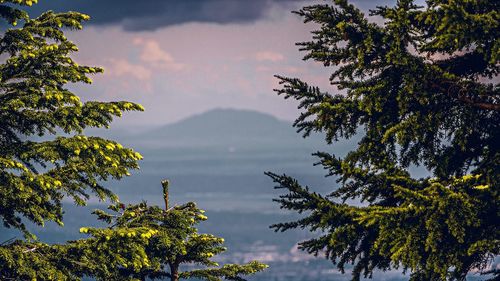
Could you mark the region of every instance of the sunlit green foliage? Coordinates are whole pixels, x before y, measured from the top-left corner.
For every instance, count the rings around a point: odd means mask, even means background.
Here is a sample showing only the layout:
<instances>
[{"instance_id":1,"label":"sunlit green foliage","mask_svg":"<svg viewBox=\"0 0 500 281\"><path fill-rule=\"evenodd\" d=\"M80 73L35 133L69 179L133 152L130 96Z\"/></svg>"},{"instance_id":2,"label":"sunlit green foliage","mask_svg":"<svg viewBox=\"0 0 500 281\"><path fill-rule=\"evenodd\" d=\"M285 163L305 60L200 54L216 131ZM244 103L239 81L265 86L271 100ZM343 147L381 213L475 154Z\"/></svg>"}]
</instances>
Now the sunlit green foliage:
<instances>
[{"instance_id":1,"label":"sunlit green foliage","mask_svg":"<svg viewBox=\"0 0 500 281\"><path fill-rule=\"evenodd\" d=\"M84 228L80 230L102 240L99 244L101 248L111 241L122 241L123 237L137 237L136 241L127 241L127 247L134 247L136 251L123 251L128 257L115 256L115 249L120 249L119 245L109 247L109 254L117 264L108 267L108 271L100 271L98 277L102 280L141 280L166 278L173 280L196 278L203 280L246 280L242 277L264 270L267 266L256 261L243 265L229 264L221 267L211 258L227 250L223 247L224 239L208 234L198 233L196 225L207 219L203 210L196 207L195 203L191 202L182 205L173 207L167 210L162 209L156 206L148 206L144 203L126 206L118 204L110 207L113 212L95 211L100 219L105 221L112 227L108 228ZM181 266L195 265L194 269L181 272Z\"/></svg>"},{"instance_id":2,"label":"sunlit green foliage","mask_svg":"<svg viewBox=\"0 0 500 281\"><path fill-rule=\"evenodd\" d=\"M99 209L94 212L100 220L108 224L108 227L101 228L89 227L82 227L79 232L88 234L89 238L71 241L65 244L55 245L17 241L4 247L0 247L0 280L31 280L79 280L83 277L92 277L98 280L152 280L159 279L178 280L194 278L211 281L224 280L245 280L244 275L250 275L265 269L267 265L254 261L243 265L231 264L220 266L212 258L227 250L223 247L224 239L208 234L198 233L196 225L207 219L203 210L197 208L195 204L191 202L165 210L145 203L126 206L120 202L110 206L108 212ZM192 265L191 270L181 270L184 265Z\"/></svg>"},{"instance_id":3,"label":"sunlit green foliage","mask_svg":"<svg viewBox=\"0 0 500 281\"><path fill-rule=\"evenodd\" d=\"M18 229L24 233L26 240L11 240L0 243L0 280L81 280L84 276L102 280L140 280L166 278L173 280L196 278L206 280L244 280L243 276L263 270L267 266L258 262L241 265L228 264L221 267L210 258L225 251L222 239L209 234L199 234L194 226L207 218L193 203L173 207L167 210L142 204L125 206L121 202L110 206L110 214L98 209L95 213L99 219L109 224L106 228L81 228L80 232L88 234L88 238L52 245L39 241L26 228L26 220L42 227L47 220L63 225L62 199L70 197L76 204L84 205L91 194L117 202L119 198L101 183L111 178L118 179L130 174L128 170L138 168L137 161L143 158L140 154L113 141L84 135L83 130L90 127L108 127L114 116L121 116L123 111L143 110L142 106L128 102L84 102L67 87L69 83L91 83L89 75L102 72L102 68L77 65L70 56L78 48L64 36L63 29L82 29L82 21L89 20L88 16L76 12L62 13L47 12L33 19L15 5L30 6L37 1L0 1L0 16L13 26L22 23L20 28L8 28L0 39L0 52L5 59L0 68L0 217L5 227ZM192 271L180 271L181 264L196 264ZM163 181L165 201L168 205L168 181Z\"/></svg>"},{"instance_id":4,"label":"sunlit green foliage","mask_svg":"<svg viewBox=\"0 0 500 281\"><path fill-rule=\"evenodd\" d=\"M32 19L22 10L11 4L30 5L37 1L0 1L0 16L13 25L21 23L19 28L8 28L0 37L0 52L5 58L0 67L0 216L5 226L18 228L28 235L22 217L41 226L47 221L54 221L62 225L62 214L61 201L64 196L69 196L78 204L83 205L91 193L102 199L118 199L107 189L98 182L112 177L118 179L129 174L129 169L137 168L137 161L141 158L139 154L112 141L96 137L89 137L82 135L85 128L94 127L108 127L114 116L120 116L124 110L144 110L140 105L124 101L120 102L100 102L92 101L84 102L68 88L68 83L91 83L89 75L102 72L102 68L81 66L72 60L70 55L79 49L64 36L63 29L82 29L81 22L90 19L87 15L74 12L60 13L47 12L36 18ZM55 134L62 132L68 135L54 138ZM36 141L34 137L45 137L43 141Z\"/></svg>"},{"instance_id":5,"label":"sunlit green foliage","mask_svg":"<svg viewBox=\"0 0 500 281\"><path fill-rule=\"evenodd\" d=\"M325 254L343 271L352 262L353 281L373 274L374 270L402 269L411 273L411 280L463 280L471 272L489 273L491 278L499 278L498 269L490 268L494 258L500 254L499 204L500 162L500 90L498 83L500 44L500 2L483 0L428 0L423 8L408 0L401 0L393 7L380 7L370 12L371 19L346 0L337 0L332 4L306 6L296 13L306 21L318 24L311 41L298 43L306 58L334 68L330 80L335 94L327 93L296 78L279 77L283 86L277 93L298 100L303 111L294 125L306 135L317 131L326 133L326 141L332 144L333 153L318 152L319 162L338 183L331 194L323 195L315 193L289 176L268 173L278 186L288 192L276 200L284 208L305 214L301 220L273 225L278 232L300 227L322 231L322 236L300 243L302 249L313 254ZM335 143L342 139L359 139L356 147L342 158L335 154ZM413 166L424 166L429 172L429 177L417 178L410 173Z\"/></svg>"}]
</instances>

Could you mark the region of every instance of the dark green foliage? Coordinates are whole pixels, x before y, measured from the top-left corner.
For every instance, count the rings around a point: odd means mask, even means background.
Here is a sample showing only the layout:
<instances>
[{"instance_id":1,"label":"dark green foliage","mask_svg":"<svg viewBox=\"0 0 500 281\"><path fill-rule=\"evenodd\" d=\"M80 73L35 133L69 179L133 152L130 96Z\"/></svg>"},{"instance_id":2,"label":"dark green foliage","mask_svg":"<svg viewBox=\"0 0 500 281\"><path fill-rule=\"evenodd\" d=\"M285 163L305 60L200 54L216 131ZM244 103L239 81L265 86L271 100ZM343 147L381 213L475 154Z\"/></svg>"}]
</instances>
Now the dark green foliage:
<instances>
[{"instance_id":1,"label":"dark green foliage","mask_svg":"<svg viewBox=\"0 0 500 281\"><path fill-rule=\"evenodd\" d=\"M500 254L499 205L500 161L500 93L498 82L500 46L500 1L426 1L426 7L419 7L409 0L401 0L393 7L380 7L370 13L375 17L370 19L347 1L338 0L332 5L318 5L308 6L297 12L307 22L313 22L319 25L310 42L297 43L306 54L305 58L335 67L330 80L336 94L325 93L296 78L279 77L284 88L277 90L280 95L298 100L303 111L294 124L306 136L315 131L325 132L328 144L358 136L360 140L356 148L343 157L322 151L315 154L330 176L337 176L338 187L329 195L318 195L288 176L268 173L280 189L286 189L288 193L276 200L284 208L306 214L301 220L273 225L278 232L300 227L323 231L320 237L300 243L302 249L313 254L325 254L343 271L348 264L353 264L353 280L371 276L375 269L385 270L399 268L411 272L411 280L464 280L467 274L474 271L487 272L494 257ZM409 171L412 166L424 166L431 176L416 179ZM350 199L364 203L359 205L347 204Z\"/></svg>"},{"instance_id":2,"label":"dark green foliage","mask_svg":"<svg viewBox=\"0 0 500 281\"><path fill-rule=\"evenodd\" d=\"M23 241L16 241L4 246L0 246L0 280L78 280L67 266L67 264L61 263L61 255L65 253L65 247L57 246L52 246L41 243L31 243Z\"/></svg>"}]
</instances>

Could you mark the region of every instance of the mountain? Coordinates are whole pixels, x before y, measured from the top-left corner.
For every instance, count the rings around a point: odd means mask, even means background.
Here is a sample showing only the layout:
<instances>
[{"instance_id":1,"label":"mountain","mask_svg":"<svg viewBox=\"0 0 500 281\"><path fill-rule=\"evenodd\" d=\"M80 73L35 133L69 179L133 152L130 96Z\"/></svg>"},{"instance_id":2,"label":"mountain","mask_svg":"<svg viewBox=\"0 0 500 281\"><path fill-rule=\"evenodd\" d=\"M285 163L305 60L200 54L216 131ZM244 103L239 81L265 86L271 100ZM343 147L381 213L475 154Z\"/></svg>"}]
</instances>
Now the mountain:
<instances>
[{"instance_id":1,"label":"mountain","mask_svg":"<svg viewBox=\"0 0 500 281\"><path fill-rule=\"evenodd\" d=\"M269 136L295 136L294 130L289 122L280 120L275 117L268 114L247 110L225 109L215 109L189 117L174 124L164 126L158 129L158 134L167 137L172 137L177 136L198 138L202 137L217 138L221 137L228 138L247 138Z\"/></svg>"},{"instance_id":2,"label":"mountain","mask_svg":"<svg viewBox=\"0 0 500 281\"><path fill-rule=\"evenodd\" d=\"M149 148L172 147L223 147L229 149L239 147L251 148L268 147L289 147L304 146L323 143L322 137L317 135L313 136L306 141L296 131L290 122L280 120L271 115L255 111L230 109L215 109L189 117L176 123L166 125L152 129L132 137L136 145L141 144Z\"/></svg>"}]
</instances>

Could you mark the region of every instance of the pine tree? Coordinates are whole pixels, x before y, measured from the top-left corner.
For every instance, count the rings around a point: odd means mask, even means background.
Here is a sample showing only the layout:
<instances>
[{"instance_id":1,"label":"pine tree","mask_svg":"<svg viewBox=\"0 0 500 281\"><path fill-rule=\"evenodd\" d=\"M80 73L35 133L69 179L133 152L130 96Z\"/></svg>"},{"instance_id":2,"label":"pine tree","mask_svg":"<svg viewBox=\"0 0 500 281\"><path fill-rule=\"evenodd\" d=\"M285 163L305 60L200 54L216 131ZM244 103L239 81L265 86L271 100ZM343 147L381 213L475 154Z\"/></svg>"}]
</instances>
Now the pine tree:
<instances>
[{"instance_id":1,"label":"pine tree","mask_svg":"<svg viewBox=\"0 0 500 281\"><path fill-rule=\"evenodd\" d=\"M63 225L62 198L72 198L76 204L83 205L92 193L102 199L117 201L117 196L100 183L110 178L119 179L128 174L130 169L138 168L137 161L142 157L138 153L111 140L83 135L83 130L92 127L108 127L114 116L121 116L123 111L143 110L142 106L128 102L102 102L92 101L84 102L67 87L69 83L91 83L90 75L102 72L102 68L79 65L69 56L79 48L65 37L64 29L82 29L82 22L90 18L86 15L74 12L62 13L47 12L32 20L23 8L38 2L26 0L0 1L0 14L5 28L0 38L0 53L2 57L0 68L0 217L4 227L19 229L27 240L5 241L0 245L0 280L29 280L37 278L43 280L63 280L72 275L62 268L60 253L67 248L62 246L50 246L39 241L26 229L26 221L42 227L48 220ZM21 27L15 28L19 22Z\"/></svg>"},{"instance_id":2,"label":"pine tree","mask_svg":"<svg viewBox=\"0 0 500 281\"><path fill-rule=\"evenodd\" d=\"M298 79L278 76L283 87L276 93L299 101L302 112L293 125L306 137L315 132L323 132L335 153L335 143L342 139L360 140L346 156L321 151L315 154L329 176L335 176L337 185L330 194L319 194L289 176L267 173L285 193L275 200L284 208L303 214L300 219L271 226L277 231L304 228L322 232L318 237L299 243L301 248L311 254L324 254L343 272L352 264L352 280L369 277L377 270L399 269L410 273L410 280L463 280L472 272L487 274L494 279L500 277L497 267L490 267L500 252L499 205L500 163L500 90L498 83L500 45L500 2L484 0L428 0L423 8L408 0L399 0L394 7L378 7L367 16L346 0L335 0L333 5L310 5L296 12L307 22L317 23L318 29L312 32L312 41L297 43L306 54L304 59L320 62L326 67L334 67L330 80L334 93L325 92ZM411 174L414 166L424 166L430 175L420 178Z\"/></svg>"},{"instance_id":3,"label":"pine tree","mask_svg":"<svg viewBox=\"0 0 500 281\"><path fill-rule=\"evenodd\" d=\"M141 158L139 154L113 141L97 137L90 137L83 135L83 129L91 127L108 127L114 116L120 116L124 110L144 110L140 105L124 101L118 102L102 102L92 101L84 102L67 87L68 83L91 83L89 75L102 72L98 67L81 66L71 59L70 55L78 50L77 46L64 36L63 29L82 29L82 22L90 18L86 15L74 12L62 13L47 12L34 19L29 18L28 14L13 4L30 6L37 1L20 0L0 1L0 16L13 26L20 22L24 24L19 28L8 28L0 39L0 52L6 59L0 66L0 216L5 226L22 230L26 236L31 236L25 226L25 219L42 226L46 221L53 221L62 225L62 198L68 196L74 200L76 204L83 205L92 193L103 199L117 200L116 196L99 182L111 178L119 179L129 174L129 169L138 168L137 161ZM36 141L34 137L45 137L43 141ZM63 131L67 136L60 136Z\"/></svg>"},{"instance_id":4,"label":"pine tree","mask_svg":"<svg viewBox=\"0 0 500 281\"><path fill-rule=\"evenodd\" d=\"M197 208L195 203L191 202L178 206L168 207L168 196L165 196L166 208L162 209L156 206L149 206L144 202L139 204L126 206L120 203L109 207L111 213L96 209L95 214L111 226L107 228L83 228L79 231L91 234L95 239L102 240L99 243L101 255L105 259L113 260L114 264L110 265L106 260L99 264L105 264L106 269L98 267L95 276L100 280L150 280L167 278L173 281L184 279L213 280L244 280L243 276L252 274L265 269L267 265L254 261L242 265L228 264L221 267L211 258L227 250L223 247L224 239L210 234L200 234L195 226L201 222L207 219L203 210ZM181 271L181 265L198 265L195 269L188 271ZM168 181L163 181L164 190L168 194ZM133 238L123 241L124 236ZM103 249L107 254L102 255ZM87 243L83 239L80 243ZM111 247L107 246L111 241ZM114 245L117 241L120 245Z\"/></svg>"}]
</instances>

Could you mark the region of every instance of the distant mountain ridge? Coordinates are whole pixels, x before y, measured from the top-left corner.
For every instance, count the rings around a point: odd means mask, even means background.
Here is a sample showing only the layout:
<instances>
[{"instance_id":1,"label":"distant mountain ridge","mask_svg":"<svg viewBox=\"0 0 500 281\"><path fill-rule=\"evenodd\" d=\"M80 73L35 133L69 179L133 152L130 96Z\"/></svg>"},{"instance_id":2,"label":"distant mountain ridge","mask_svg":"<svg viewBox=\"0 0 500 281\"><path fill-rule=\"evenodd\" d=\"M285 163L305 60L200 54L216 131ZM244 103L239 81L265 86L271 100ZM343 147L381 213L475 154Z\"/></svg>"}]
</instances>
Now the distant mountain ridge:
<instances>
[{"instance_id":1,"label":"distant mountain ridge","mask_svg":"<svg viewBox=\"0 0 500 281\"><path fill-rule=\"evenodd\" d=\"M117 140L123 144L138 149L154 149L182 147L186 147L203 149L205 147L222 148L229 149L233 147L238 148L247 148L251 150L269 150L285 148L290 149L301 148L299 149L327 147L322 134L313 134L304 140L301 133L297 133L291 122L279 119L269 114L251 110L231 109L224 109L218 108L191 116L174 123L136 131L116 130L96 130L90 134Z\"/></svg>"},{"instance_id":2,"label":"distant mountain ridge","mask_svg":"<svg viewBox=\"0 0 500 281\"><path fill-rule=\"evenodd\" d=\"M294 136L296 134L290 122L282 121L271 115L255 111L230 109L215 109L203 113L194 115L173 124L166 125L158 129L157 134L165 136L195 137L212 136L235 137L260 137L272 135Z\"/></svg>"},{"instance_id":3,"label":"distant mountain ridge","mask_svg":"<svg viewBox=\"0 0 500 281\"><path fill-rule=\"evenodd\" d=\"M142 139L147 137L149 143L155 146L170 145L180 145L184 146L199 145L217 146L246 145L252 144L257 145L262 145L282 141L285 143L300 141L302 138L292 126L291 122L281 120L269 114L249 110L229 109L214 109L203 113L197 114L172 124L165 125L142 133L138 136Z\"/></svg>"}]
</instances>

